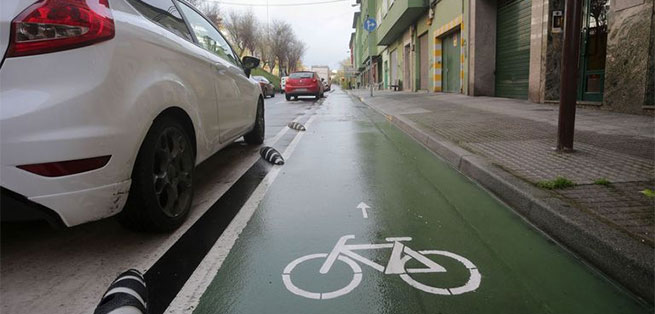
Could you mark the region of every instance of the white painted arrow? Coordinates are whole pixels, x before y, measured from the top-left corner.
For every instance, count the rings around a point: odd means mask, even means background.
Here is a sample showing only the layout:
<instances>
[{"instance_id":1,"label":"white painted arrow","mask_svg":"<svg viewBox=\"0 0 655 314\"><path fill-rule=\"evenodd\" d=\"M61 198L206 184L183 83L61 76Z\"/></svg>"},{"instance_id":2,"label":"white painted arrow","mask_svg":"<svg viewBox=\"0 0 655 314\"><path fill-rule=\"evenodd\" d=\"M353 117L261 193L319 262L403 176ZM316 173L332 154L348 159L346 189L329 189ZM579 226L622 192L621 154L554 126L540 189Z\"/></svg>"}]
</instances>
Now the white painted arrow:
<instances>
[{"instance_id":1,"label":"white painted arrow","mask_svg":"<svg viewBox=\"0 0 655 314\"><path fill-rule=\"evenodd\" d=\"M362 202L361 201L357 207L358 208L362 210L363 218L367 218L367 209L371 207L366 204L367 203Z\"/></svg>"}]
</instances>

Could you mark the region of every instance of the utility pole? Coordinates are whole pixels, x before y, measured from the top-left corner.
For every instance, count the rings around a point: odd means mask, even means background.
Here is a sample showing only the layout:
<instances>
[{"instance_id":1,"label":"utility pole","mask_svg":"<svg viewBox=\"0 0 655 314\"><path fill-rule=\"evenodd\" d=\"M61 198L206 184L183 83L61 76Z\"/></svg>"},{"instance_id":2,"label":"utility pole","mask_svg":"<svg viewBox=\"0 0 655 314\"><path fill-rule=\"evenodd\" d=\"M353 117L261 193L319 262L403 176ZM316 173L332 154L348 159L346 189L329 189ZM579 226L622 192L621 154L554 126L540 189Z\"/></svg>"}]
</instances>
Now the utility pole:
<instances>
[{"instance_id":1,"label":"utility pole","mask_svg":"<svg viewBox=\"0 0 655 314\"><path fill-rule=\"evenodd\" d=\"M370 44L371 33L369 33L368 36L368 41L369 61L369 77L370 93L370 97L373 97L373 67L371 49L371 42Z\"/></svg>"},{"instance_id":2,"label":"utility pole","mask_svg":"<svg viewBox=\"0 0 655 314\"><path fill-rule=\"evenodd\" d=\"M573 145L575 118L577 95L577 82L579 54L580 47L581 13L582 0L565 0L565 12L563 48L561 67L560 96L558 127L557 152L573 152Z\"/></svg>"},{"instance_id":3,"label":"utility pole","mask_svg":"<svg viewBox=\"0 0 655 314\"><path fill-rule=\"evenodd\" d=\"M373 58L371 50L371 38L372 32L377 28L377 22L372 18L368 16L364 22L364 28L368 33L367 41L368 45L369 61L369 78L370 92L370 96L373 97L373 62L372 58Z\"/></svg>"}]
</instances>

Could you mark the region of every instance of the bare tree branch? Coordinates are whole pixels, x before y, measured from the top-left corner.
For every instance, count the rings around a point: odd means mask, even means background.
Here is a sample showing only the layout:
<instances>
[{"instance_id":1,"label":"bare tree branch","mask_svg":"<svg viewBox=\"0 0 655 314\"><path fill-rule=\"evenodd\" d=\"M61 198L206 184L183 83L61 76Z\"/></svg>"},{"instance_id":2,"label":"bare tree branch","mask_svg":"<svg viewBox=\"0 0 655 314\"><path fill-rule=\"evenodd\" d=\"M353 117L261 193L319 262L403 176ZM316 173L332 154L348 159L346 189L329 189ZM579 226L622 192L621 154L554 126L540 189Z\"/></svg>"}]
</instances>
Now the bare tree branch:
<instances>
[{"instance_id":1,"label":"bare tree branch","mask_svg":"<svg viewBox=\"0 0 655 314\"><path fill-rule=\"evenodd\" d=\"M295 39L295 36L291 27L287 22L280 20L274 19L271 25L270 34L270 39L271 41L270 45L271 49L272 59L277 59L277 63L279 64L280 71L279 75L282 76L286 75L289 72L285 73L284 72L285 67L284 63L287 62L288 50L289 43ZM274 62L270 62L273 64L274 68Z\"/></svg>"},{"instance_id":2,"label":"bare tree branch","mask_svg":"<svg viewBox=\"0 0 655 314\"><path fill-rule=\"evenodd\" d=\"M298 66L303 55L306 49L306 45L300 40L295 39L289 43L288 50L287 61L288 59L288 71L293 72L297 70Z\"/></svg>"},{"instance_id":3,"label":"bare tree branch","mask_svg":"<svg viewBox=\"0 0 655 314\"><path fill-rule=\"evenodd\" d=\"M246 50L254 53L256 48L257 34L257 25L259 24L252 10L241 13L234 11L230 12L227 20L224 24L232 43L236 46L239 57L242 57Z\"/></svg>"},{"instance_id":4,"label":"bare tree branch","mask_svg":"<svg viewBox=\"0 0 655 314\"><path fill-rule=\"evenodd\" d=\"M218 3L216 2L204 0L189 0L189 3L196 7L199 10L211 21L218 27L221 27L223 22L221 11Z\"/></svg>"}]
</instances>

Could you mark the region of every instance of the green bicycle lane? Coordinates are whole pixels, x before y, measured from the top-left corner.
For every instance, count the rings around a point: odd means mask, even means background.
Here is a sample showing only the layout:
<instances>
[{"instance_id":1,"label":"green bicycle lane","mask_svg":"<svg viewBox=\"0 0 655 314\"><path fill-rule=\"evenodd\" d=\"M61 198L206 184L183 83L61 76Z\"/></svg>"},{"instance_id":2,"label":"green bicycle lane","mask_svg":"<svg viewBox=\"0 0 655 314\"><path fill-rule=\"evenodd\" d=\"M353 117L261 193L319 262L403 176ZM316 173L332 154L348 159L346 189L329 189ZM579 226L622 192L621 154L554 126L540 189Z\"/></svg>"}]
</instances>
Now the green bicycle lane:
<instances>
[{"instance_id":1,"label":"green bicycle lane","mask_svg":"<svg viewBox=\"0 0 655 314\"><path fill-rule=\"evenodd\" d=\"M195 309L194 313L556 313L651 313L652 307L637 300L537 231L495 198L452 168L390 124L384 117L338 90L329 96L245 227ZM347 245L362 245L355 252L361 259L339 254L327 273L322 274L319 270L341 237L347 236ZM406 249L395 252L389 238L401 238ZM389 271L389 260L402 260L400 272ZM424 269L424 272L403 273L405 269ZM435 271L433 262L446 271ZM372 268L373 263L381 265L383 269ZM367 244L388 244L375 247Z\"/></svg>"}]
</instances>

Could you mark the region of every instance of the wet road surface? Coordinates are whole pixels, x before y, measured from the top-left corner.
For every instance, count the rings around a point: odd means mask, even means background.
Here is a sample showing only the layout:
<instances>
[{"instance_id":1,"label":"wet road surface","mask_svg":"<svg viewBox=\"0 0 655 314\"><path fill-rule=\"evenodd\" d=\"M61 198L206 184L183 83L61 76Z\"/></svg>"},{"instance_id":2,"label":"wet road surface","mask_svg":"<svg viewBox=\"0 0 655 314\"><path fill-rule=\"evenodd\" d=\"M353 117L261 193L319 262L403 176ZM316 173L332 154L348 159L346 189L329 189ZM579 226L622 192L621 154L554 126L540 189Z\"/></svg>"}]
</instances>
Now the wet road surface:
<instances>
[{"instance_id":1,"label":"wet road surface","mask_svg":"<svg viewBox=\"0 0 655 314\"><path fill-rule=\"evenodd\" d=\"M170 308L167 312L220 313L638 313L651 313L653 308L637 300L537 231L503 204L395 128L383 117L339 90L329 96L310 117L304 117L309 129L302 136L277 148L286 152L287 161L284 166L272 167L262 182L264 188L252 192L251 213L235 219L226 231L233 239L227 242L220 239Z\"/></svg>"},{"instance_id":2,"label":"wet road surface","mask_svg":"<svg viewBox=\"0 0 655 314\"><path fill-rule=\"evenodd\" d=\"M112 218L65 229L55 230L40 222L18 223L3 223L1 227L0 255L0 313L6 314L15 313L91 313L110 283L120 273L129 268L135 268L144 272L150 269L209 208L259 159L258 147L236 142L202 163L196 170L194 202L188 219L182 227L172 234L159 234L137 233L124 229ZM288 122L309 114L317 105L311 100L287 103L279 93L275 98L265 99L267 141L276 141Z\"/></svg>"}]
</instances>

